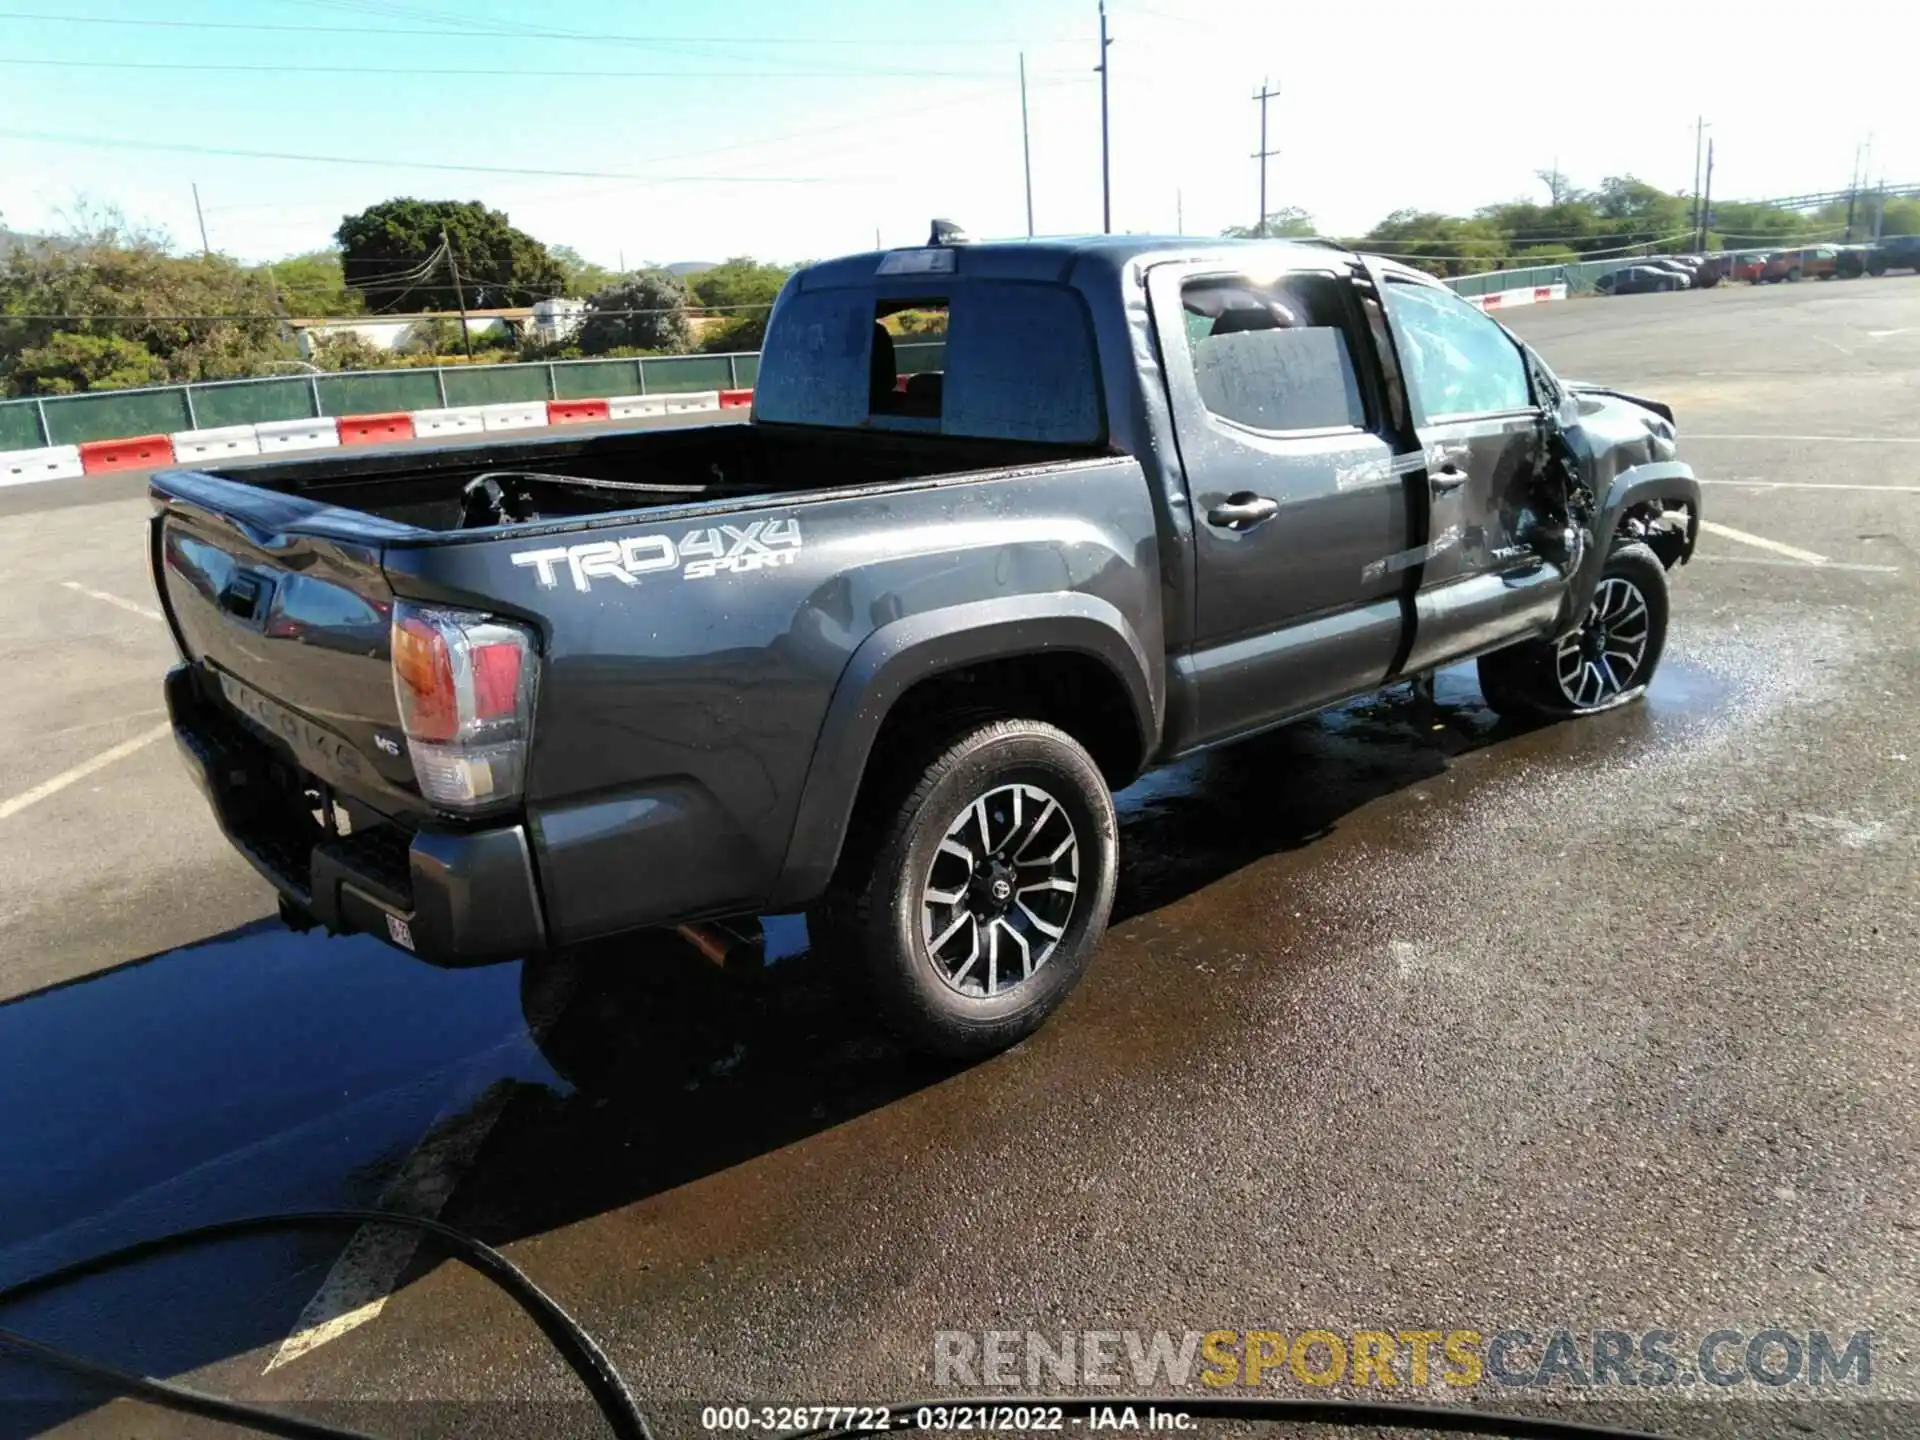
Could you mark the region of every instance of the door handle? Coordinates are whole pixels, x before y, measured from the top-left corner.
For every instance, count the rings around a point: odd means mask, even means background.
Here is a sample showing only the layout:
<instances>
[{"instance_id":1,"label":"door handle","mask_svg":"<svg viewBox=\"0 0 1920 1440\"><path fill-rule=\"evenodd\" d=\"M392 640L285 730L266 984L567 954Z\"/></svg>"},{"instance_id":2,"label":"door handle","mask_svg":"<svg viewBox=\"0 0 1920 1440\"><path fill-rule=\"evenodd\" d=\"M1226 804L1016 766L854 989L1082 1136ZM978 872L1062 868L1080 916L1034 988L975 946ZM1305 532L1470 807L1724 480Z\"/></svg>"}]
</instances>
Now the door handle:
<instances>
[{"instance_id":1,"label":"door handle","mask_svg":"<svg viewBox=\"0 0 1920 1440\"><path fill-rule=\"evenodd\" d=\"M1450 459L1437 467L1429 469L1429 478L1433 492L1437 494L1447 494L1466 484L1469 478L1469 474Z\"/></svg>"},{"instance_id":2,"label":"door handle","mask_svg":"<svg viewBox=\"0 0 1920 1440\"><path fill-rule=\"evenodd\" d=\"M1232 495L1224 502L1211 508L1207 513L1207 521L1214 526L1237 531L1247 530L1273 517L1280 508L1277 500L1247 492L1239 492Z\"/></svg>"}]
</instances>

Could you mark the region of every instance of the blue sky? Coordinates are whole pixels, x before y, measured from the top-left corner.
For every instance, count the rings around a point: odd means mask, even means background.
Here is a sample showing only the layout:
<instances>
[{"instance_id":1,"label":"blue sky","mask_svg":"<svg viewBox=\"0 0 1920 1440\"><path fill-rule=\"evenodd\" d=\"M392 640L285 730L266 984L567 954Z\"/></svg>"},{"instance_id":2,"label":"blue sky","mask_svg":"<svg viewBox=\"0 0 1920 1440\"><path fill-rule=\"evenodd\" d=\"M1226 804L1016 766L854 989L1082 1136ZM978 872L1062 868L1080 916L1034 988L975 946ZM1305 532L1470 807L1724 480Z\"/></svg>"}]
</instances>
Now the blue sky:
<instances>
[{"instance_id":1,"label":"blue sky","mask_svg":"<svg viewBox=\"0 0 1920 1440\"><path fill-rule=\"evenodd\" d=\"M84 197L197 244L191 185L198 182L213 247L253 261L323 246L341 215L396 194L484 200L536 235L608 265L751 254L783 261L921 239L930 215L952 216L980 236L1025 232L1017 61L1026 51L1037 230L1049 234L1100 228L1099 118L1094 0L253 0L0 0L0 224L29 231L54 227ZM1357 233L1396 205L1459 211L1519 195L1545 196L1532 171L1557 163L1577 183L1625 171L1673 188L1692 183L1694 115L1704 110L1717 145L1716 193L1731 198L1843 187L1869 134L1875 175L1920 181L1920 132L1895 9L1846 24L1748 25L1753 6L1613 3L1587 11L1517 0L1450 4L1283 4L1270 0L1110 0L1114 228L1211 233L1256 211L1257 87L1272 79L1270 206L1302 205L1331 233ZM338 157L362 164L218 154L221 149Z\"/></svg>"}]
</instances>

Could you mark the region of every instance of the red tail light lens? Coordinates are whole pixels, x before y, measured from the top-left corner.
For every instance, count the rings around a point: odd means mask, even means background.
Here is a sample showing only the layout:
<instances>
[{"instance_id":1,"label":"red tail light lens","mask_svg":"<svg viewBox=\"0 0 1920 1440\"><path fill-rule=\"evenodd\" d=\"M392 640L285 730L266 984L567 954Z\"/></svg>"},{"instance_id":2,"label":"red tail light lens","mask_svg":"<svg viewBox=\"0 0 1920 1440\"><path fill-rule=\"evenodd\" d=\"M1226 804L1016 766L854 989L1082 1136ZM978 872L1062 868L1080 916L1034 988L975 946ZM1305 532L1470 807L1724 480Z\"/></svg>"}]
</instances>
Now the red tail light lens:
<instances>
[{"instance_id":1,"label":"red tail light lens","mask_svg":"<svg viewBox=\"0 0 1920 1440\"><path fill-rule=\"evenodd\" d=\"M518 797L523 785L536 668L533 636L523 627L485 615L400 601L393 608L391 651L396 699L416 777L424 798L451 809L475 809Z\"/></svg>"}]
</instances>

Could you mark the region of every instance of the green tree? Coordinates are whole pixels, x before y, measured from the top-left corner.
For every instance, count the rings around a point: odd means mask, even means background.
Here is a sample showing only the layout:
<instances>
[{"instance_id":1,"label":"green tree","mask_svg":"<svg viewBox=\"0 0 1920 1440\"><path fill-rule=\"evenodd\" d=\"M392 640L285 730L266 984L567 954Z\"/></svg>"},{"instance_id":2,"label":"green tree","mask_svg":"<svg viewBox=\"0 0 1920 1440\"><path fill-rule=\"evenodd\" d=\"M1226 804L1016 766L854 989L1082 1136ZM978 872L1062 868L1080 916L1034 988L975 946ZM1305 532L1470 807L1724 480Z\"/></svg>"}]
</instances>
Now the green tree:
<instances>
[{"instance_id":1,"label":"green tree","mask_svg":"<svg viewBox=\"0 0 1920 1440\"><path fill-rule=\"evenodd\" d=\"M363 313L366 305L360 292L349 289L345 282L341 253L338 249L328 248L294 256L255 268L277 287L281 302L288 314L297 317L330 317Z\"/></svg>"},{"instance_id":2,"label":"green tree","mask_svg":"<svg viewBox=\"0 0 1920 1440\"><path fill-rule=\"evenodd\" d=\"M773 304L791 271L789 267L758 262L746 256L736 256L709 270L687 277L687 287L697 306L722 319L722 323L707 333L699 348L712 353L758 350L763 342L767 322Z\"/></svg>"},{"instance_id":3,"label":"green tree","mask_svg":"<svg viewBox=\"0 0 1920 1440\"><path fill-rule=\"evenodd\" d=\"M565 294L571 297L584 298L608 287L621 279L619 273L585 259L573 247L558 245L549 247L549 254L560 267L564 276Z\"/></svg>"},{"instance_id":4,"label":"green tree","mask_svg":"<svg viewBox=\"0 0 1920 1440\"><path fill-rule=\"evenodd\" d=\"M480 202L426 201L406 197L390 200L343 219L335 235L342 255L345 283L363 295L368 309L375 313L457 309L459 301L447 257L440 255L442 231L447 235L469 309L527 305L538 299L563 293L568 279L562 266L541 242L512 226L503 212L486 209Z\"/></svg>"},{"instance_id":5,"label":"green tree","mask_svg":"<svg viewBox=\"0 0 1920 1440\"><path fill-rule=\"evenodd\" d=\"M364 337L350 331L317 337L312 343L312 358L314 363L327 370L346 371L381 368L393 364L393 353L375 345Z\"/></svg>"},{"instance_id":6,"label":"green tree","mask_svg":"<svg viewBox=\"0 0 1920 1440\"><path fill-rule=\"evenodd\" d=\"M1405 209L1391 213L1358 242L1359 248L1400 258L1437 276L1449 277L1498 268L1507 256L1507 240L1490 221Z\"/></svg>"},{"instance_id":7,"label":"green tree","mask_svg":"<svg viewBox=\"0 0 1920 1440\"><path fill-rule=\"evenodd\" d=\"M1320 233L1311 214L1297 207L1283 207L1267 214L1264 234L1268 237L1313 237ZM1257 226L1231 226L1222 231L1223 236L1230 238L1256 238L1260 232Z\"/></svg>"},{"instance_id":8,"label":"green tree","mask_svg":"<svg viewBox=\"0 0 1920 1440\"><path fill-rule=\"evenodd\" d=\"M20 352L10 372L10 389L21 395L61 395L97 389L118 389L165 383L169 377L165 363L136 341L114 335L62 332L51 335L44 344Z\"/></svg>"},{"instance_id":9,"label":"green tree","mask_svg":"<svg viewBox=\"0 0 1920 1440\"><path fill-rule=\"evenodd\" d=\"M83 212L70 232L11 247L0 258L0 387L13 394L53 393L167 381L222 379L253 375L268 361L296 358L294 345L274 309L274 297L265 276L223 257L174 257L159 236L135 229L113 212Z\"/></svg>"},{"instance_id":10,"label":"green tree","mask_svg":"<svg viewBox=\"0 0 1920 1440\"><path fill-rule=\"evenodd\" d=\"M606 354L620 347L677 353L691 349L692 335L686 311L689 295L679 278L666 271L647 271L628 277L590 297L586 316L576 339L584 355Z\"/></svg>"},{"instance_id":11,"label":"green tree","mask_svg":"<svg viewBox=\"0 0 1920 1440\"><path fill-rule=\"evenodd\" d=\"M1881 232L1883 236L1920 234L1920 198L1906 197L1886 199Z\"/></svg>"}]
</instances>

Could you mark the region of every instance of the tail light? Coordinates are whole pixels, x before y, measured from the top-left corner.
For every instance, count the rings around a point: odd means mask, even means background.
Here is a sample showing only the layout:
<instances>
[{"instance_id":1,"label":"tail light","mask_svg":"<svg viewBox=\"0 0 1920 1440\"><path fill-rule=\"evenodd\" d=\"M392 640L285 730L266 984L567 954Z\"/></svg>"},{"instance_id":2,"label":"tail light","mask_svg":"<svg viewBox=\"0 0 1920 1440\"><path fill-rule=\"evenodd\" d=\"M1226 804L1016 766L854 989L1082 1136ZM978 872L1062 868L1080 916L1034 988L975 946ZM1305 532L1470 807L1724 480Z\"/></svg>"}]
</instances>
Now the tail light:
<instances>
[{"instance_id":1,"label":"tail light","mask_svg":"<svg viewBox=\"0 0 1920 1440\"><path fill-rule=\"evenodd\" d=\"M415 775L424 799L450 809L478 809L516 798L523 789L537 662L533 639L525 628L484 614L396 602L392 613L391 650L395 693Z\"/></svg>"}]
</instances>

